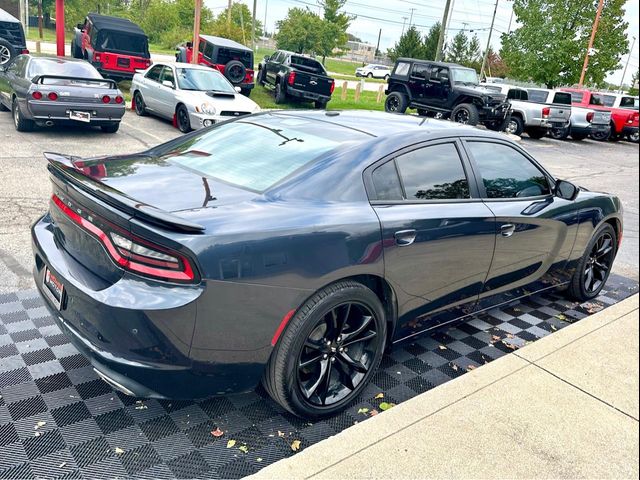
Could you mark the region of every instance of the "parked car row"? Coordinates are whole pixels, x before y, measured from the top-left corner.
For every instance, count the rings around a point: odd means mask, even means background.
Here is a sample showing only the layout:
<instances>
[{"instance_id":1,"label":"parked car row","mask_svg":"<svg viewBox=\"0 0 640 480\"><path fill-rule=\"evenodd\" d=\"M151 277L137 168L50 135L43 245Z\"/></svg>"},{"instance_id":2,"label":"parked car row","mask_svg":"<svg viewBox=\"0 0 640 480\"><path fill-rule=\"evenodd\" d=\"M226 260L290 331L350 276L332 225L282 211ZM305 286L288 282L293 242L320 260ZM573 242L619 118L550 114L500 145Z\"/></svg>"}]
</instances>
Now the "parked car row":
<instances>
[{"instance_id":1,"label":"parked car row","mask_svg":"<svg viewBox=\"0 0 640 480\"><path fill-rule=\"evenodd\" d=\"M638 142L638 98L626 95L597 93L584 89L567 88L556 90L520 87L493 80L480 83L475 70L451 63L434 62L400 57L396 63L387 82L385 108L387 112L403 113L410 108L416 109L419 115L448 118L456 122L473 125L483 125L492 130L505 131L517 135L525 133L532 138L538 139L548 135L558 139L572 138L580 141L588 136L596 140L618 139L624 137L633 142Z\"/></svg>"}]
</instances>

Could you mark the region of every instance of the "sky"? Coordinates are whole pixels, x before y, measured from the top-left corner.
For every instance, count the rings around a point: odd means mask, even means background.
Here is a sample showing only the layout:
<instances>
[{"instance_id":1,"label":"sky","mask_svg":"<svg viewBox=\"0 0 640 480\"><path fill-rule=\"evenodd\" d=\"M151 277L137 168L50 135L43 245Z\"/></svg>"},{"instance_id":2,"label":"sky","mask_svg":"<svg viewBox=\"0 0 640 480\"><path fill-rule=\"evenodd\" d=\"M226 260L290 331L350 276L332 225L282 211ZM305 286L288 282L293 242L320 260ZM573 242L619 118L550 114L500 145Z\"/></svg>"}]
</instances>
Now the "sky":
<instances>
[{"instance_id":1,"label":"sky","mask_svg":"<svg viewBox=\"0 0 640 480\"><path fill-rule=\"evenodd\" d=\"M348 0L343 10L357 16L347 31L369 43L376 44L379 31L382 30L380 41L380 50L384 51L395 44L402 32L404 23L406 29L410 23L416 26L421 33L426 33L434 23L441 21L446 0ZM447 33L447 39L453 36L460 30L472 31L477 34L484 48L487 42L495 0L453 0L453 11ZM257 0L257 18L264 23L266 14L267 31L274 31L275 22L284 18L289 8L296 7L307 7L320 12L316 0ZM497 14L491 44L497 50L500 45L500 34L509 31L510 22L512 29L516 27L516 21L511 19L512 0L498 0ZM639 37L640 0L627 0L625 7L626 12L625 19L629 24L627 32L630 44L633 36ZM639 65L640 37L632 50L625 82L630 82L631 77ZM217 14L227 7L227 0L205 0L205 4ZM618 70L612 73L607 80L615 84L620 82L627 56L625 56ZM252 9L254 0L240 0Z\"/></svg>"}]
</instances>

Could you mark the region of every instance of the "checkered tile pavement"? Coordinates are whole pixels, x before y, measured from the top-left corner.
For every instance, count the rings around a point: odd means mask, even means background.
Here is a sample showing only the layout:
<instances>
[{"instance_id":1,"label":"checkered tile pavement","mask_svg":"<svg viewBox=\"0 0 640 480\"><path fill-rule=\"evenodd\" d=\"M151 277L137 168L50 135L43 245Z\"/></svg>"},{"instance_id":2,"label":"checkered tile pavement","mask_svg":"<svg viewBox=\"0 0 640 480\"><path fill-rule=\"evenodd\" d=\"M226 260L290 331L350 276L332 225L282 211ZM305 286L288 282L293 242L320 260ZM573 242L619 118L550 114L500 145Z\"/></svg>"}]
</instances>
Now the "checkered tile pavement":
<instances>
[{"instance_id":1,"label":"checkered tile pavement","mask_svg":"<svg viewBox=\"0 0 640 480\"><path fill-rule=\"evenodd\" d=\"M125 396L98 379L85 358L77 352L58 329L35 290L0 295L0 478L116 478L239 478L250 474L271 463L294 454L291 445L297 439L302 449L333 435L381 410L381 402L398 403L437 386L581 319L638 291L636 282L617 276L612 276L601 296L594 301L580 305L570 302L555 294L538 295L508 307L490 311L462 324L436 331L411 343L395 347L383 360L381 367L361 397L344 413L320 422L310 423L288 414L270 400L263 391L196 402L141 400ZM211 434L217 427L225 433L220 438Z\"/></svg>"}]
</instances>

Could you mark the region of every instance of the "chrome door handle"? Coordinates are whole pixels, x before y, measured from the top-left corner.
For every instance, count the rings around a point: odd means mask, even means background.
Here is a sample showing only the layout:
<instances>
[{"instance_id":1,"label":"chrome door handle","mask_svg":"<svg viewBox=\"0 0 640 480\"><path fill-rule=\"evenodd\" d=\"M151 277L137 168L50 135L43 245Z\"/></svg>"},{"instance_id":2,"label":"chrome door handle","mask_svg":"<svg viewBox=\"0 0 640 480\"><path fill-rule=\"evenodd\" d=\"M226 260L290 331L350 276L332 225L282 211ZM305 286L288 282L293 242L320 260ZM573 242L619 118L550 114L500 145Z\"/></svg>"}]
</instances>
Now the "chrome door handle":
<instances>
[{"instance_id":1,"label":"chrome door handle","mask_svg":"<svg viewBox=\"0 0 640 480\"><path fill-rule=\"evenodd\" d=\"M407 230L403 230L395 232L394 235L395 241L398 246L408 246L412 244L415 240L416 236L416 231L413 229L409 229Z\"/></svg>"},{"instance_id":2,"label":"chrome door handle","mask_svg":"<svg viewBox=\"0 0 640 480\"><path fill-rule=\"evenodd\" d=\"M504 237L511 237L515 232L515 225L511 224L505 224L500 227L501 235Z\"/></svg>"}]
</instances>

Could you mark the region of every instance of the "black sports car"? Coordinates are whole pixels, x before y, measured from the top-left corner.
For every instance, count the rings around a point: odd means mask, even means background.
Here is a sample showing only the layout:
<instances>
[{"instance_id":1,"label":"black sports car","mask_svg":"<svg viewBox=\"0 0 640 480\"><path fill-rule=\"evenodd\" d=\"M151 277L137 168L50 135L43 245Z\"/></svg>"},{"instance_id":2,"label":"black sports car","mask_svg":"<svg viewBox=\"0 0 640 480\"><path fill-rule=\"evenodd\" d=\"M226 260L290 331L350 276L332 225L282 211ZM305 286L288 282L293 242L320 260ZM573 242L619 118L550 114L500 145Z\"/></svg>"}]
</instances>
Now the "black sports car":
<instances>
[{"instance_id":1,"label":"black sports car","mask_svg":"<svg viewBox=\"0 0 640 480\"><path fill-rule=\"evenodd\" d=\"M520 146L501 135L431 119L372 112L295 112L257 114L218 124L135 155L85 159L47 153L53 189L50 209L32 228L36 283L62 329L87 356L103 380L135 396L192 398L251 390L261 381L276 401L295 414L313 418L341 410L363 390L378 365L387 345L524 295L559 286L581 301L596 296L605 283L622 237L622 214L619 198L578 188L549 174Z\"/></svg>"},{"instance_id":2,"label":"black sports car","mask_svg":"<svg viewBox=\"0 0 640 480\"><path fill-rule=\"evenodd\" d=\"M118 131L121 119L125 112L124 97L114 81L104 79L94 67L82 60L73 60L54 57L36 57L29 55L18 55L12 62L0 67L0 111L12 111L16 131L32 131L35 126L70 125L89 125L100 126L105 133L114 133Z\"/></svg>"}]
</instances>

